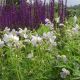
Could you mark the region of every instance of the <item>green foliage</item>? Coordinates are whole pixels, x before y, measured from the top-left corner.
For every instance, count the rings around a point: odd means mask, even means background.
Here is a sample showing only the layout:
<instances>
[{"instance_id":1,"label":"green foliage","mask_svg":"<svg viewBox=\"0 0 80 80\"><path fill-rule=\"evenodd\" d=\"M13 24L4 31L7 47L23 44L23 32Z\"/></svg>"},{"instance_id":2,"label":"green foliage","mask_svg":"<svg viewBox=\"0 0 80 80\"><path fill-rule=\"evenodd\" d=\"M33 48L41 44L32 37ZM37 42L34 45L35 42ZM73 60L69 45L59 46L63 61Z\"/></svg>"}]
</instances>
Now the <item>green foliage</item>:
<instances>
[{"instance_id":1,"label":"green foliage","mask_svg":"<svg viewBox=\"0 0 80 80\"><path fill-rule=\"evenodd\" d=\"M70 17L71 16L74 16L75 14L80 17L80 5L75 5L77 6L70 7L68 8L69 12Z\"/></svg>"},{"instance_id":2,"label":"green foliage","mask_svg":"<svg viewBox=\"0 0 80 80\"><path fill-rule=\"evenodd\" d=\"M46 26L42 24L41 25L37 31L38 34L41 35L45 32L46 32L46 33L50 31L50 30L49 26Z\"/></svg>"}]
</instances>

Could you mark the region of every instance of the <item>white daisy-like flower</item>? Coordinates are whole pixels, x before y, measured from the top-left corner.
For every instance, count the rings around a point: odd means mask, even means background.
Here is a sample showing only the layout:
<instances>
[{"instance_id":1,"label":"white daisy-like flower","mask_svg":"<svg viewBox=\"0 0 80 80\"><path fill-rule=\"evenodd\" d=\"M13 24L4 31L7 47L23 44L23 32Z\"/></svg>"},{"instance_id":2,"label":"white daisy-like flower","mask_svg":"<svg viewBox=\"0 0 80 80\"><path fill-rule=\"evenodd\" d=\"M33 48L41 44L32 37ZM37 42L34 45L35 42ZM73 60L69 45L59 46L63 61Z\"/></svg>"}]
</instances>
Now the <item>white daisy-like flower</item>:
<instances>
[{"instance_id":1,"label":"white daisy-like flower","mask_svg":"<svg viewBox=\"0 0 80 80\"><path fill-rule=\"evenodd\" d=\"M69 74L70 76L70 71L64 68L62 68L62 72L60 72L61 79L62 78L66 78Z\"/></svg>"}]
</instances>

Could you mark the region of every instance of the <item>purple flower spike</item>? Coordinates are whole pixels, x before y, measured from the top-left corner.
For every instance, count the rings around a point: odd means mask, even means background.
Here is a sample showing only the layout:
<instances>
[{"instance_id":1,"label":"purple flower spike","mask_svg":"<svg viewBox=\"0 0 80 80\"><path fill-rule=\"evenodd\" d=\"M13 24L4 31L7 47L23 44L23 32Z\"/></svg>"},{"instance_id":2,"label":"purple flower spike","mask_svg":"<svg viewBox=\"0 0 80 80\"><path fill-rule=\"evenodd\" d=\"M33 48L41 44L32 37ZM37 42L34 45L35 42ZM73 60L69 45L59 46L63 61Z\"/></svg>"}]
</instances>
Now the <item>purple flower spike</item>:
<instances>
[{"instance_id":1,"label":"purple flower spike","mask_svg":"<svg viewBox=\"0 0 80 80\"><path fill-rule=\"evenodd\" d=\"M59 14L58 12L60 19L60 23L63 23L63 17L64 19L63 10L63 6L64 8L63 4L63 0L59 0L59 5L58 3L59 9Z\"/></svg>"},{"instance_id":2,"label":"purple flower spike","mask_svg":"<svg viewBox=\"0 0 80 80\"><path fill-rule=\"evenodd\" d=\"M50 19L52 23L54 20L54 0L50 0Z\"/></svg>"}]
</instances>

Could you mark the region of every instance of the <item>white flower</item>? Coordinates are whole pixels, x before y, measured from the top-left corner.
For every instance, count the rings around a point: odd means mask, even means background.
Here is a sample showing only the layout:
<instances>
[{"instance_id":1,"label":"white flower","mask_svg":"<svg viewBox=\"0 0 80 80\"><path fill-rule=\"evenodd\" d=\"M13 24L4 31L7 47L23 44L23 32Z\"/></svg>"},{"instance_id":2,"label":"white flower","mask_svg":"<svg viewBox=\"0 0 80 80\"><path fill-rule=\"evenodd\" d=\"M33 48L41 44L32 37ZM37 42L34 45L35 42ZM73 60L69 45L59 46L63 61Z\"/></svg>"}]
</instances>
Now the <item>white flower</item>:
<instances>
[{"instance_id":1,"label":"white flower","mask_svg":"<svg viewBox=\"0 0 80 80\"><path fill-rule=\"evenodd\" d=\"M77 33L79 29L79 25L77 23L73 29L72 27L72 31L76 33Z\"/></svg>"},{"instance_id":2,"label":"white flower","mask_svg":"<svg viewBox=\"0 0 80 80\"><path fill-rule=\"evenodd\" d=\"M57 55L57 60L60 61L64 61L62 62L66 63L68 59L67 59L66 55Z\"/></svg>"},{"instance_id":3,"label":"white flower","mask_svg":"<svg viewBox=\"0 0 80 80\"><path fill-rule=\"evenodd\" d=\"M46 32L43 33L43 38L48 39L48 38L52 38L53 36L53 32L44 33Z\"/></svg>"},{"instance_id":4,"label":"white flower","mask_svg":"<svg viewBox=\"0 0 80 80\"><path fill-rule=\"evenodd\" d=\"M24 42L30 43L30 39L25 39Z\"/></svg>"},{"instance_id":5,"label":"white flower","mask_svg":"<svg viewBox=\"0 0 80 80\"><path fill-rule=\"evenodd\" d=\"M4 31L5 33L9 33L10 32L10 28L6 27L5 27Z\"/></svg>"},{"instance_id":6,"label":"white flower","mask_svg":"<svg viewBox=\"0 0 80 80\"><path fill-rule=\"evenodd\" d=\"M56 46L58 44L55 42L56 36L52 35L55 34L51 31L52 32L44 33L43 34L43 38L47 40L51 45Z\"/></svg>"},{"instance_id":7,"label":"white flower","mask_svg":"<svg viewBox=\"0 0 80 80\"><path fill-rule=\"evenodd\" d=\"M60 61L61 61L61 56L59 55L57 55L57 60Z\"/></svg>"},{"instance_id":8,"label":"white flower","mask_svg":"<svg viewBox=\"0 0 80 80\"><path fill-rule=\"evenodd\" d=\"M48 32L47 34L48 38L52 38L53 36L53 32Z\"/></svg>"},{"instance_id":9,"label":"white flower","mask_svg":"<svg viewBox=\"0 0 80 80\"><path fill-rule=\"evenodd\" d=\"M28 54L27 58L32 59L34 55L33 56L33 52L32 52Z\"/></svg>"},{"instance_id":10,"label":"white flower","mask_svg":"<svg viewBox=\"0 0 80 80\"><path fill-rule=\"evenodd\" d=\"M3 40L6 42L12 41L16 41L14 42L19 41L19 37L10 33L11 34L4 34Z\"/></svg>"},{"instance_id":11,"label":"white flower","mask_svg":"<svg viewBox=\"0 0 80 80\"><path fill-rule=\"evenodd\" d=\"M46 25L47 24L51 24L51 22L47 17L45 20Z\"/></svg>"},{"instance_id":12,"label":"white flower","mask_svg":"<svg viewBox=\"0 0 80 80\"><path fill-rule=\"evenodd\" d=\"M4 45L4 41L1 41L1 38L0 41L0 47L3 47Z\"/></svg>"},{"instance_id":13,"label":"white flower","mask_svg":"<svg viewBox=\"0 0 80 80\"><path fill-rule=\"evenodd\" d=\"M66 63L67 59L66 55L63 55L61 56L64 62Z\"/></svg>"},{"instance_id":14,"label":"white flower","mask_svg":"<svg viewBox=\"0 0 80 80\"><path fill-rule=\"evenodd\" d=\"M41 43L42 39L41 37L37 36L32 36L31 43L35 46L38 44L36 43Z\"/></svg>"},{"instance_id":15,"label":"white flower","mask_svg":"<svg viewBox=\"0 0 80 80\"><path fill-rule=\"evenodd\" d=\"M4 34L3 39L3 40L8 46L12 46L13 43L17 43L19 41L19 37L10 33L11 34Z\"/></svg>"},{"instance_id":16,"label":"white flower","mask_svg":"<svg viewBox=\"0 0 80 80\"><path fill-rule=\"evenodd\" d=\"M20 28L19 29L19 35L24 38L28 38L27 31L28 31L26 27L24 30Z\"/></svg>"},{"instance_id":17,"label":"white flower","mask_svg":"<svg viewBox=\"0 0 80 80\"><path fill-rule=\"evenodd\" d=\"M9 32L14 35L18 35L18 32L14 29L11 30L13 31Z\"/></svg>"},{"instance_id":18,"label":"white flower","mask_svg":"<svg viewBox=\"0 0 80 80\"><path fill-rule=\"evenodd\" d=\"M50 37L50 41L51 45L56 46L57 46L57 43L53 41L55 40L51 38Z\"/></svg>"},{"instance_id":19,"label":"white flower","mask_svg":"<svg viewBox=\"0 0 80 80\"><path fill-rule=\"evenodd\" d=\"M70 76L70 73L67 69L63 68L62 67L62 72L60 72L61 79L62 78L66 78L69 74Z\"/></svg>"},{"instance_id":20,"label":"white flower","mask_svg":"<svg viewBox=\"0 0 80 80\"><path fill-rule=\"evenodd\" d=\"M62 27L65 25L62 23L60 23L59 26Z\"/></svg>"},{"instance_id":21,"label":"white flower","mask_svg":"<svg viewBox=\"0 0 80 80\"><path fill-rule=\"evenodd\" d=\"M43 38L47 39L47 35L44 31L43 36Z\"/></svg>"},{"instance_id":22,"label":"white flower","mask_svg":"<svg viewBox=\"0 0 80 80\"><path fill-rule=\"evenodd\" d=\"M52 39L55 40L56 38L56 36L52 36Z\"/></svg>"},{"instance_id":23,"label":"white flower","mask_svg":"<svg viewBox=\"0 0 80 80\"><path fill-rule=\"evenodd\" d=\"M51 31L52 29L53 31L54 27L53 29L54 25L47 17L45 20L45 25L49 27Z\"/></svg>"}]
</instances>

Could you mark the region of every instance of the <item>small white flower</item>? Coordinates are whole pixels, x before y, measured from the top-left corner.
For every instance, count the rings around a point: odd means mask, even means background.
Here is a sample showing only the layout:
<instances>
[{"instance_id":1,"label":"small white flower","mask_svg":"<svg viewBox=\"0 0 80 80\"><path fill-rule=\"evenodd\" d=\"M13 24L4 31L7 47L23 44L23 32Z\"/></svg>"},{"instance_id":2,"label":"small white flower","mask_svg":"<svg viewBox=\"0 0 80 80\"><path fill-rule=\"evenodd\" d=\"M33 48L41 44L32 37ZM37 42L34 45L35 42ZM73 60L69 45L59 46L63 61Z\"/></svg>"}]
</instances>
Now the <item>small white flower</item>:
<instances>
[{"instance_id":1,"label":"small white flower","mask_svg":"<svg viewBox=\"0 0 80 80\"><path fill-rule=\"evenodd\" d=\"M24 30L20 28L19 27L19 32L18 33L21 37L26 38L28 37L27 32L28 31L26 27Z\"/></svg>"},{"instance_id":2,"label":"small white flower","mask_svg":"<svg viewBox=\"0 0 80 80\"><path fill-rule=\"evenodd\" d=\"M52 38L53 36L53 32L49 32L47 33L43 33L43 38L46 38L44 39L48 38Z\"/></svg>"},{"instance_id":3,"label":"small white flower","mask_svg":"<svg viewBox=\"0 0 80 80\"><path fill-rule=\"evenodd\" d=\"M31 53L29 53L27 57L27 58L32 59L34 55L33 56L33 52Z\"/></svg>"},{"instance_id":4,"label":"small white flower","mask_svg":"<svg viewBox=\"0 0 80 80\"><path fill-rule=\"evenodd\" d=\"M64 61L62 62L66 63L68 59L67 59L66 55L57 55L57 60L60 61Z\"/></svg>"},{"instance_id":5,"label":"small white flower","mask_svg":"<svg viewBox=\"0 0 80 80\"><path fill-rule=\"evenodd\" d=\"M24 42L26 42L30 43L30 39L25 39Z\"/></svg>"},{"instance_id":6,"label":"small white flower","mask_svg":"<svg viewBox=\"0 0 80 80\"><path fill-rule=\"evenodd\" d=\"M1 38L0 41L0 47L3 47L4 45L4 41L1 41Z\"/></svg>"},{"instance_id":7,"label":"small white flower","mask_svg":"<svg viewBox=\"0 0 80 80\"><path fill-rule=\"evenodd\" d=\"M47 44L49 42L51 45L56 46L58 44L55 42L56 36L52 35L55 34L51 31L52 32L44 33L43 34L43 39L46 39L48 41Z\"/></svg>"},{"instance_id":8,"label":"small white flower","mask_svg":"<svg viewBox=\"0 0 80 80\"><path fill-rule=\"evenodd\" d=\"M47 39L47 35L44 31L43 36L43 38Z\"/></svg>"},{"instance_id":9,"label":"small white flower","mask_svg":"<svg viewBox=\"0 0 80 80\"><path fill-rule=\"evenodd\" d=\"M47 17L45 20L45 26L47 26L51 29L49 30L53 30L54 28L53 29L54 25Z\"/></svg>"},{"instance_id":10,"label":"small white flower","mask_svg":"<svg viewBox=\"0 0 80 80\"><path fill-rule=\"evenodd\" d=\"M62 27L65 25L62 23L60 23L59 26Z\"/></svg>"},{"instance_id":11,"label":"small white flower","mask_svg":"<svg viewBox=\"0 0 80 80\"><path fill-rule=\"evenodd\" d=\"M52 36L52 39L55 40L56 38L56 36Z\"/></svg>"},{"instance_id":12,"label":"small white flower","mask_svg":"<svg viewBox=\"0 0 80 80\"><path fill-rule=\"evenodd\" d=\"M70 76L70 71L64 68L62 68L62 72L60 72L61 79L62 78L66 78L69 74Z\"/></svg>"},{"instance_id":13,"label":"small white flower","mask_svg":"<svg viewBox=\"0 0 80 80\"><path fill-rule=\"evenodd\" d=\"M51 24L51 22L47 17L45 20L46 25L47 24Z\"/></svg>"},{"instance_id":14,"label":"small white flower","mask_svg":"<svg viewBox=\"0 0 80 80\"><path fill-rule=\"evenodd\" d=\"M77 23L73 29L72 27L72 31L76 33L79 31L79 25Z\"/></svg>"},{"instance_id":15,"label":"small white flower","mask_svg":"<svg viewBox=\"0 0 80 80\"><path fill-rule=\"evenodd\" d=\"M3 39L4 42L8 45L12 45L13 43L17 43L19 41L19 37L10 33L11 34L4 34Z\"/></svg>"},{"instance_id":16,"label":"small white flower","mask_svg":"<svg viewBox=\"0 0 80 80\"><path fill-rule=\"evenodd\" d=\"M5 27L4 31L5 33L9 33L10 32L10 28L6 27Z\"/></svg>"},{"instance_id":17,"label":"small white flower","mask_svg":"<svg viewBox=\"0 0 80 80\"><path fill-rule=\"evenodd\" d=\"M61 56L64 62L66 63L67 59L66 55L63 55Z\"/></svg>"},{"instance_id":18,"label":"small white flower","mask_svg":"<svg viewBox=\"0 0 80 80\"><path fill-rule=\"evenodd\" d=\"M51 45L56 46L57 46L57 43L53 41L55 40L51 38L50 37L50 41Z\"/></svg>"},{"instance_id":19,"label":"small white flower","mask_svg":"<svg viewBox=\"0 0 80 80\"><path fill-rule=\"evenodd\" d=\"M11 30L13 31L9 32L14 35L18 35L18 32L14 29Z\"/></svg>"},{"instance_id":20,"label":"small white flower","mask_svg":"<svg viewBox=\"0 0 80 80\"><path fill-rule=\"evenodd\" d=\"M36 43L41 43L42 39L41 37L37 36L32 36L31 43L35 46L38 44Z\"/></svg>"},{"instance_id":21,"label":"small white flower","mask_svg":"<svg viewBox=\"0 0 80 80\"><path fill-rule=\"evenodd\" d=\"M56 56L58 61L61 61L61 57L62 56L58 55Z\"/></svg>"}]
</instances>

